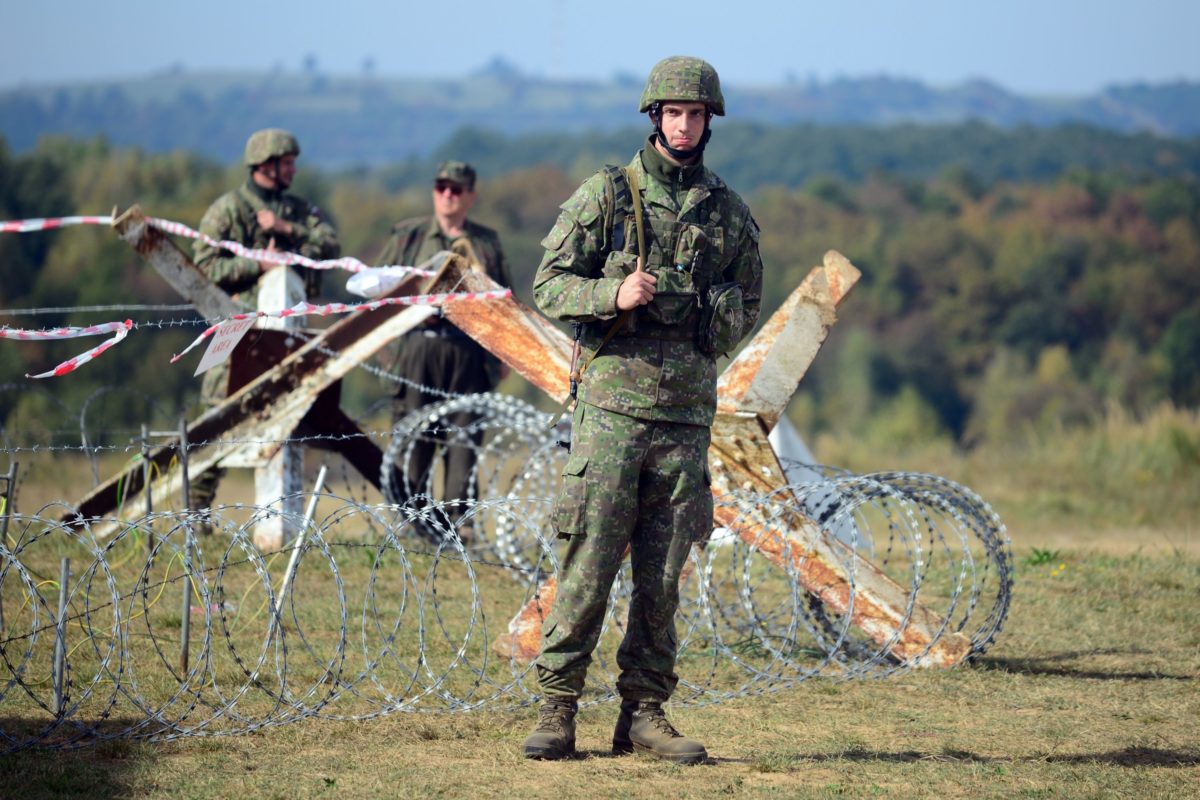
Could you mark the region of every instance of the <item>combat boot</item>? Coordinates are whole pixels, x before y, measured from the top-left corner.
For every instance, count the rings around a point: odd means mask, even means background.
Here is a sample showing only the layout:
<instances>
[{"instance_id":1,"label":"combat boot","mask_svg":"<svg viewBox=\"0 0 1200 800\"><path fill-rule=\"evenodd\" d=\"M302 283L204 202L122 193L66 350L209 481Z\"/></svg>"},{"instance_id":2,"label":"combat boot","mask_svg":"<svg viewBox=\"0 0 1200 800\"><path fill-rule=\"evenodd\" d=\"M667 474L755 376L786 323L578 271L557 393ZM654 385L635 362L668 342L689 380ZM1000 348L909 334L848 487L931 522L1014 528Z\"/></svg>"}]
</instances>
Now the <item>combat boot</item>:
<instances>
[{"instance_id":1,"label":"combat boot","mask_svg":"<svg viewBox=\"0 0 1200 800\"><path fill-rule=\"evenodd\" d=\"M575 700L560 698L545 700L539 711L539 721L537 726L524 742L524 757L533 759L556 760L572 756L575 751L575 717L578 706Z\"/></svg>"},{"instance_id":2,"label":"combat boot","mask_svg":"<svg viewBox=\"0 0 1200 800\"><path fill-rule=\"evenodd\" d=\"M707 751L700 742L683 736L667 721L660 702L624 700L613 736L613 752L617 754L637 751L680 764L695 764L704 762L707 758Z\"/></svg>"}]
</instances>

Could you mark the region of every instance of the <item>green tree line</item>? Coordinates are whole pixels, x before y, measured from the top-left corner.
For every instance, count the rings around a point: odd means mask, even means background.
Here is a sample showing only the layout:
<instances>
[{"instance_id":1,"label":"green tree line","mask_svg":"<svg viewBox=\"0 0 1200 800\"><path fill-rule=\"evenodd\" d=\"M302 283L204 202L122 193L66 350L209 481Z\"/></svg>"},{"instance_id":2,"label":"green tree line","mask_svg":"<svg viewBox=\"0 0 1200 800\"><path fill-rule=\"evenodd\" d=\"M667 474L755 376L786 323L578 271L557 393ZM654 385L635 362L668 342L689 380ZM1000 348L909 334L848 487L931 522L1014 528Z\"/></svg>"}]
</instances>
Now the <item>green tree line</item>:
<instances>
[{"instance_id":1,"label":"green tree line","mask_svg":"<svg viewBox=\"0 0 1200 800\"><path fill-rule=\"evenodd\" d=\"M1192 408L1200 405L1200 173L1188 160L1163 163L1164 151L1149 142L1145 164L1101 156L1053 174L1015 178L954 162L925 178L903 169L804 172L803 180L729 180L749 201L760 227L766 274L764 313L773 311L829 249L840 250L864 272L792 409L806 431L867 431L899 443L943 436L965 445L1005 439L1018 430L1087 424L1113 405L1143 414L1165 402ZM112 147L102 140L49 138L21 156L0 145L0 219L106 213L139 202L148 214L195 226L210 201L243 178L244 170L182 152L159 155ZM0 421L37 420L48 402L78 409L98 388L119 382L176 409L195 403L200 381L192 377L194 358L170 366L168 359L201 331L190 312L89 312L0 315L0 324L24 328L93 323L128 316L141 326L123 343L70 375L36 385L25 377L97 343L97 339L50 343L0 342ZM0 234L0 310L123 304L170 304L182 302L158 275L107 228L79 228L46 233ZM480 201L472 217L499 230L510 259L517 295L528 303L542 238L579 179L605 162L626 160L641 138L632 131L619 150L578 140L571 163L551 157L506 166L465 145L479 131L464 131L439 154L449 155L456 142L481 166ZM371 172L332 173L304 167L294 190L318 202L336 222L346 253L372 262L395 220L429 210L430 165L413 163ZM383 388L369 380L347 383L347 404L364 409ZM133 428L143 421L138 404L113 407L111 425ZM1080 132L1080 147L1099 154L1110 134ZM899 129L894 134L922 151L917 130ZM328 297L347 297L330 278Z\"/></svg>"}]
</instances>

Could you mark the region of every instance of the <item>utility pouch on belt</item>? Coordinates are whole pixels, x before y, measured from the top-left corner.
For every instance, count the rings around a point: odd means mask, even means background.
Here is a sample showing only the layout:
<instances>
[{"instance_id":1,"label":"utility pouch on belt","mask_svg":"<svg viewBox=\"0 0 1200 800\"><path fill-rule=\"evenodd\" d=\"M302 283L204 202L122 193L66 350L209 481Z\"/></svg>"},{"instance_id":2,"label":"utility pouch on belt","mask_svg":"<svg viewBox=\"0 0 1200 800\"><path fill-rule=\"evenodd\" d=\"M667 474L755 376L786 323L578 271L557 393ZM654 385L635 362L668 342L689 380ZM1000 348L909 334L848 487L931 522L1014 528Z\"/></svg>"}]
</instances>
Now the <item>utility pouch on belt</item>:
<instances>
[{"instance_id":1,"label":"utility pouch on belt","mask_svg":"<svg viewBox=\"0 0 1200 800\"><path fill-rule=\"evenodd\" d=\"M735 347L745 334L745 317L741 285L735 281L716 285L709 287L701 312L697 345L701 352L714 357L726 354Z\"/></svg>"}]
</instances>

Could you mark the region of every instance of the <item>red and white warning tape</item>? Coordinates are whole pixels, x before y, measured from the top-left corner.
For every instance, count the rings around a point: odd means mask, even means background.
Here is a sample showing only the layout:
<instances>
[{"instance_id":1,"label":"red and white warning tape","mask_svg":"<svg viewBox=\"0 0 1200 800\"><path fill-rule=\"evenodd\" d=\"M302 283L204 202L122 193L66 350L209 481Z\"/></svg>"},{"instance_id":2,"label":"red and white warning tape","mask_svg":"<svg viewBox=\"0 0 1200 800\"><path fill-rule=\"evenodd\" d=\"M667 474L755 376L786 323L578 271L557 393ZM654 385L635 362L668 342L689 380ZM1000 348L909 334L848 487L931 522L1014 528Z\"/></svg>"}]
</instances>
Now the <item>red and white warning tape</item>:
<instances>
[{"instance_id":1,"label":"red and white warning tape","mask_svg":"<svg viewBox=\"0 0 1200 800\"><path fill-rule=\"evenodd\" d=\"M112 216L71 216L56 218L35 218L23 220L5 221L0 221L0 233L21 233L55 229L68 226L89 224L102 225L110 225L112 221Z\"/></svg>"},{"instance_id":2,"label":"red and white warning tape","mask_svg":"<svg viewBox=\"0 0 1200 800\"><path fill-rule=\"evenodd\" d=\"M296 253L247 248L236 242L214 239L180 223L157 218L147 218L148 224L167 233L202 240L211 245L254 260L321 269L340 269L355 273L384 269L394 275L399 272L430 276L434 274L430 271L401 265L373 268L352 257L317 261ZM251 318L271 316L282 317L345 313L395 304L418 305L439 305L447 301L493 299L511 297L511 289L485 292L421 295L382 299L360 304L333 303L322 305L303 303L281 311L241 314L210 327L184 351L172 358L172 364L212 334L224 323ZM126 337L133 323L128 320L82 327L69 327L40 331L0 328L0 339L31 340L59 340L116 331L115 336L92 349L60 364L51 371L25 377L35 378L56 377L74 371ZM78 225L112 225L112 216L67 216L65 217L0 221L0 233L22 233L51 230Z\"/></svg>"},{"instance_id":3,"label":"red and white warning tape","mask_svg":"<svg viewBox=\"0 0 1200 800\"><path fill-rule=\"evenodd\" d=\"M480 292L444 293L385 298L359 304L334 303L319 305L303 302L284 310L251 312L235 315L208 328L185 349L171 358L171 364L176 362L226 324L242 320L266 317L275 317L284 318L296 316L340 314L363 310L372 310L388 305L441 305L447 302L461 301L501 299L511 297L511 288Z\"/></svg>"},{"instance_id":4,"label":"red and white warning tape","mask_svg":"<svg viewBox=\"0 0 1200 800\"><path fill-rule=\"evenodd\" d=\"M96 357L125 338L132 326L131 319L123 322L112 322L84 327L66 327L41 331L36 331L6 328L0 328L0 338L28 341L39 341L69 339L115 332L116 335L82 354L61 363L50 371L34 375L26 374L28 378L58 377L69 373Z\"/></svg>"},{"instance_id":5,"label":"red and white warning tape","mask_svg":"<svg viewBox=\"0 0 1200 800\"><path fill-rule=\"evenodd\" d=\"M355 258L349 257L318 261L296 253L249 248L239 243L227 240L217 240L178 222L157 218L146 218L149 225L167 233L204 241L205 243L257 261L301 266L314 269L340 269L354 273L375 269ZM111 225L113 217L109 216L70 216L54 218L35 218L23 220L0 221L0 233L22 233L51 230L77 225ZM432 272L402 265L388 265L390 270L401 270L429 277Z\"/></svg>"}]
</instances>

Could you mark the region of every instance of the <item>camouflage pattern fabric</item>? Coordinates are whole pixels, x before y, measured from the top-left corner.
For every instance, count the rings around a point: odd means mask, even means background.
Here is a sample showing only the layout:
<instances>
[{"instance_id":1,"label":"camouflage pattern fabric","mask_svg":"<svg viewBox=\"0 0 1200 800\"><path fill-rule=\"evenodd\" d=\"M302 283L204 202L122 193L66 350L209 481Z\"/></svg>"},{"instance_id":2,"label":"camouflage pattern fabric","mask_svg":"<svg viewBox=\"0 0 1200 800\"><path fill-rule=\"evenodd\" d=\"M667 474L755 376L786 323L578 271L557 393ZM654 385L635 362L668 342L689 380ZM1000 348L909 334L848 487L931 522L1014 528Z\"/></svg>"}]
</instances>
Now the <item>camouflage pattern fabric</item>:
<instances>
[{"instance_id":1,"label":"camouflage pattern fabric","mask_svg":"<svg viewBox=\"0 0 1200 800\"><path fill-rule=\"evenodd\" d=\"M298 197L284 192L267 191L248 179L243 186L218 198L207 210L199 226L199 231L214 239L238 242L247 247L266 248L273 237L277 251L295 252L317 260L333 259L340 255L340 248L334 228L323 219L317 207ZM194 246L194 262L212 281L251 309L256 308L256 287L263 270L257 261L238 256L197 240ZM189 506L194 509L210 507L224 470L213 468L195 477L189 484ZM215 405L225 398L229 372L228 361L205 372L201 387L201 398L207 405ZM292 224L293 232L290 236L262 231L257 220L257 212L265 207ZM306 295L311 300L319 291L322 272L304 268ZM201 532L210 531L206 522Z\"/></svg>"},{"instance_id":2,"label":"camouflage pattern fabric","mask_svg":"<svg viewBox=\"0 0 1200 800\"><path fill-rule=\"evenodd\" d=\"M724 100L717 72L709 63L699 58L683 56L672 56L660 61L652 68L640 100L639 112L647 112L655 102L681 101L705 103L714 115L721 116L725 114Z\"/></svg>"},{"instance_id":3,"label":"camouflage pattern fabric","mask_svg":"<svg viewBox=\"0 0 1200 800\"><path fill-rule=\"evenodd\" d=\"M470 190L474 190L476 179L476 171L471 165L461 161L451 160L440 163L435 176L435 181L448 181L464 187Z\"/></svg>"},{"instance_id":4,"label":"camouflage pattern fabric","mask_svg":"<svg viewBox=\"0 0 1200 800\"><path fill-rule=\"evenodd\" d=\"M743 335L753 328L759 312L763 269L758 249L758 229L744 201L703 165L682 167L669 162L650 143L628 166L642 188L647 255L644 268L658 278L655 301L634 312L632 325L608 343L592 361L609 323L617 318L616 295L622 280L637 267L637 238L632 217L625 222L624 250L610 252L612 202L602 172L589 179L564 203L558 221L541 244L547 249L534 280L534 298L541 311L558 320L587 323L581 349L587 366L580 389L579 399L591 405L644 419L711 426L716 404L716 361L697 347L700 316L699 295L713 285L735 282L742 287Z\"/></svg>"},{"instance_id":5,"label":"camouflage pattern fabric","mask_svg":"<svg viewBox=\"0 0 1200 800\"><path fill-rule=\"evenodd\" d=\"M270 159L289 155L298 156L300 152L299 143L295 136L286 130L275 128L258 130L248 138L244 153L244 164L249 167L257 166Z\"/></svg>"},{"instance_id":6,"label":"camouflage pattern fabric","mask_svg":"<svg viewBox=\"0 0 1200 800\"><path fill-rule=\"evenodd\" d=\"M316 260L326 260L340 257L340 247L335 230L316 206L290 193L264 190L248 178L244 185L221 196L209 207L200 223L199 231L214 239L234 241L248 247L265 249L273 238L276 250L297 253ZM240 299L250 308L256 307L254 291L263 270L257 261L230 253L197 239L194 248L194 261L208 277L231 295L244 295ZM292 225L292 235L263 231L257 221L257 211L267 208ZM311 299L319 292L322 272L318 270L302 269L307 297Z\"/></svg>"},{"instance_id":7,"label":"camouflage pattern fabric","mask_svg":"<svg viewBox=\"0 0 1200 800\"><path fill-rule=\"evenodd\" d=\"M561 567L556 599L543 627L543 651L536 664L540 687L547 696L578 697L600 632L611 586L628 546L635 589L630 604L626 633L617 655L620 674L616 688L624 699L666 701L678 682L674 669L677 642L674 618L678 603L679 577L694 542L706 539L711 532L713 506L707 462L710 429L705 426L652 422L579 404L573 416L571 451L555 513L556 528L570 540Z\"/></svg>"},{"instance_id":8,"label":"camouflage pattern fabric","mask_svg":"<svg viewBox=\"0 0 1200 800\"><path fill-rule=\"evenodd\" d=\"M621 282L637 265L637 234L632 218L624 219L603 171L584 183L566 203L552 231L542 242L546 252L534 280L534 298L543 313L560 320L584 323L583 358L592 360L583 375L572 430L572 447L553 517L558 534L569 539L567 554L560 565L558 595L543 625L543 651L537 662L539 682L546 696L578 697L600 631L611 585L629 545L634 587L625 637L618 651L618 690L624 699L665 701L675 688L675 626L679 575L694 542L704 540L712 529L712 501L706 456L716 401L716 359L699 350L700 296L712 286L735 281L742 289L743 336L757 320L762 281L757 228L745 203L702 164L682 166L660 155L651 142L627 167L641 189L647 252L644 267L657 278L655 301L633 313L631 325L596 352L607 328L617 318L616 295Z\"/></svg>"}]
</instances>

